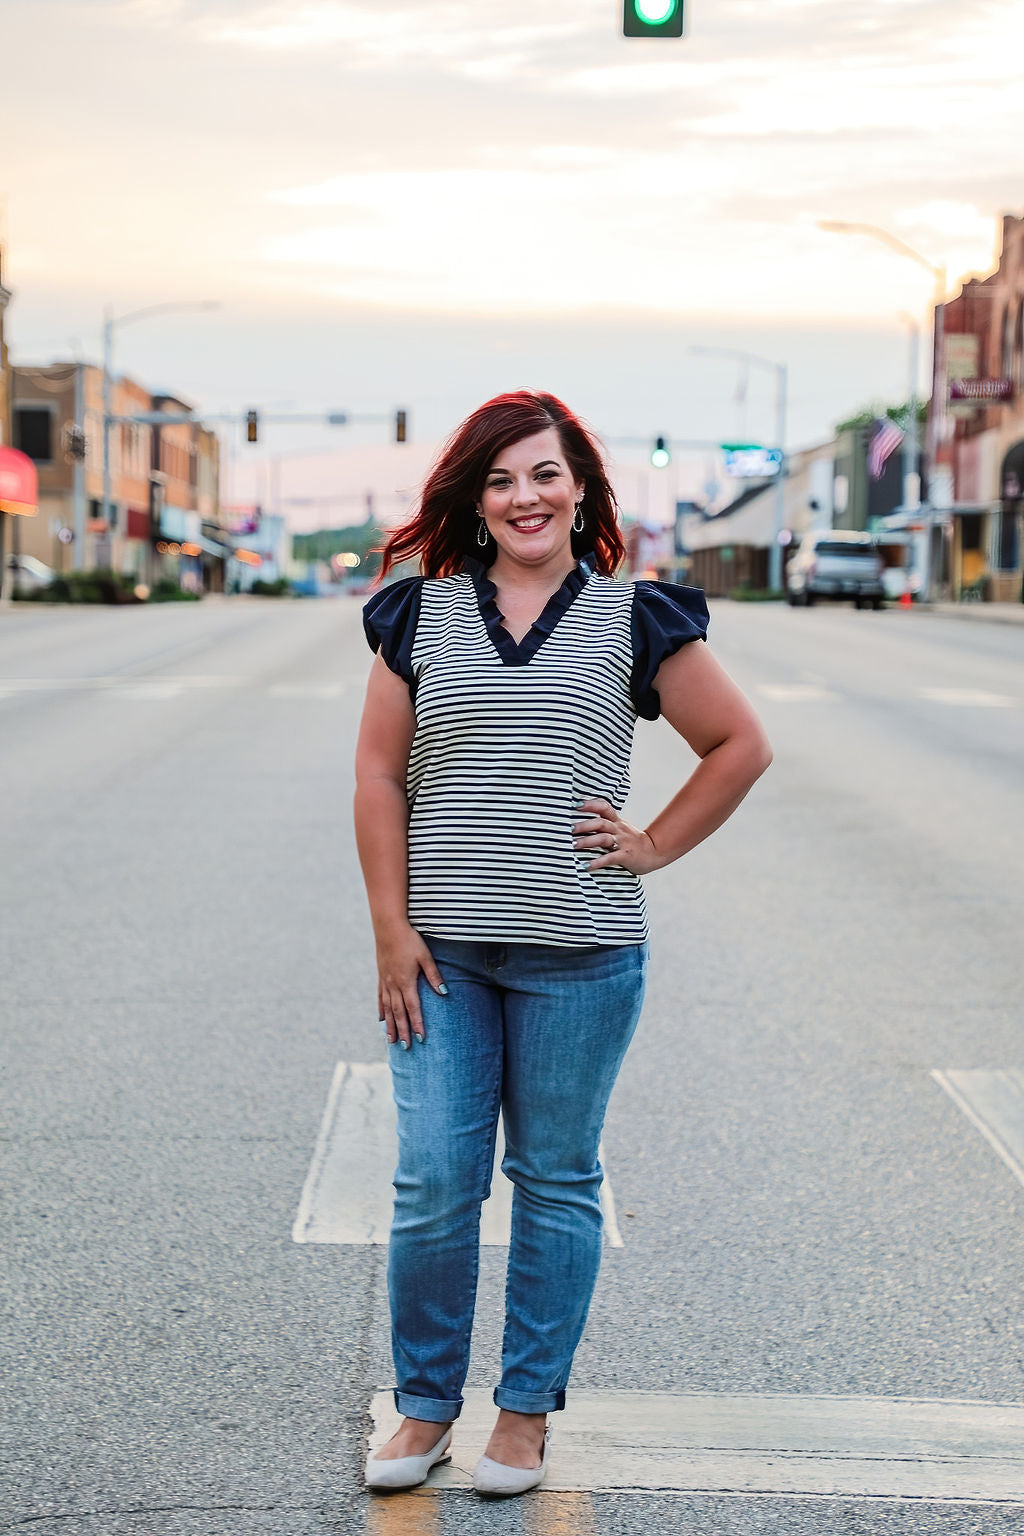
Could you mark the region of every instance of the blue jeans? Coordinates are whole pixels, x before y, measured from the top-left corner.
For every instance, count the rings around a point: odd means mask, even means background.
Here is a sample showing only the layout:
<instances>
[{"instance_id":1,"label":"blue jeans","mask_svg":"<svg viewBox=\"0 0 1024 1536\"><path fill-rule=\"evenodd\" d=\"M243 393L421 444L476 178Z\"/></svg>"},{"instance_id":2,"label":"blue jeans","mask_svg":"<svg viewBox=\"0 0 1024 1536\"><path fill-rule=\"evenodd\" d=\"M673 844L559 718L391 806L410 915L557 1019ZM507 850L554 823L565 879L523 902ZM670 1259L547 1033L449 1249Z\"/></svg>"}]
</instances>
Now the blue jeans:
<instances>
[{"instance_id":1,"label":"blue jeans","mask_svg":"<svg viewBox=\"0 0 1024 1536\"><path fill-rule=\"evenodd\" d=\"M489 1193L499 1109L503 1113L506 1147L502 1170L514 1184L501 1381L493 1396L497 1406L527 1414L562 1409L573 1356L584 1326L601 1258L599 1142L608 1101L642 1006L648 946L578 948L451 941L427 938L450 994L441 998L419 978L427 1042L388 1048L398 1115L399 1151L388 1272L397 1409L404 1415L442 1423L456 1419L461 1411L478 1277L480 1207Z\"/></svg>"}]
</instances>

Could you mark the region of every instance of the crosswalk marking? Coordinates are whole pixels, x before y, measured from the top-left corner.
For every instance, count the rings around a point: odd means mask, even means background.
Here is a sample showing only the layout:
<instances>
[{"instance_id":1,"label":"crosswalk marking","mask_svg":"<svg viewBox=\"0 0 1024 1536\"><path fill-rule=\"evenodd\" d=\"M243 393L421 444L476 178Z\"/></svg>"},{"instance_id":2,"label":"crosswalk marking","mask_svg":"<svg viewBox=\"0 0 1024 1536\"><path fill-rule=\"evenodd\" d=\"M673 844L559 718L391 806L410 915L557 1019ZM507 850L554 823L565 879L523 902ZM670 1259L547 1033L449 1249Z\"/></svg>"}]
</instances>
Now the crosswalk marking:
<instances>
[{"instance_id":1,"label":"crosswalk marking","mask_svg":"<svg viewBox=\"0 0 1024 1536\"><path fill-rule=\"evenodd\" d=\"M370 1244L388 1242L392 1207L392 1177L397 1158L396 1114L391 1091L390 1072L386 1063L339 1063L335 1069L315 1148L291 1233L296 1243ZM491 1193L481 1210L480 1242L489 1245L509 1244L513 1186L500 1170L504 1141L499 1120ZM611 1187L606 1176L600 1190L605 1240L610 1247L623 1247Z\"/></svg>"},{"instance_id":2,"label":"crosswalk marking","mask_svg":"<svg viewBox=\"0 0 1024 1536\"><path fill-rule=\"evenodd\" d=\"M981 1069L936 1071L930 1075L948 1094L982 1135L1019 1182L1024 1186L1024 1072L1017 1070L995 1070Z\"/></svg>"},{"instance_id":3,"label":"crosswalk marking","mask_svg":"<svg viewBox=\"0 0 1024 1536\"><path fill-rule=\"evenodd\" d=\"M928 701L956 707L977 707L1000 708L1012 707L1016 701L1011 696L979 689L963 688L927 687L918 690L918 696Z\"/></svg>"},{"instance_id":4,"label":"crosswalk marking","mask_svg":"<svg viewBox=\"0 0 1024 1536\"><path fill-rule=\"evenodd\" d=\"M242 677L218 675L176 676L164 674L124 673L115 675L95 675L71 678L0 678L0 690L24 693L75 691L96 692L118 691L138 686L163 686L192 689L235 687L245 685L249 680Z\"/></svg>"},{"instance_id":5,"label":"crosswalk marking","mask_svg":"<svg viewBox=\"0 0 1024 1536\"><path fill-rule=\"evenodd\" d=\"M273 699L319 700L336 700L345 693L349 685L346 681L269 683L240 676L184 676L123 674L118 676L97 676L78 678L0 678L0 699L45 694L86 694L114 696L120 699L139 700L171 699L187 693L219 689L243 689L262 692Z\"/></svg>"},{"instance_id":6,"label":"crosswalk marking","mask_svg":"<svg viewBox=\"0 0 1024 1536\"><path fill-rule=\"evenodd\" d=\"M0 678L0 699L23 695L71 693L113 694L121 698L144 700L172 699L184 693L214 689L237 689L260 691L273 700L334 701L343 696L353 685L362 686L363 679L344 678L325 681L268 681L240 676L121 675L74 678ZM822 680L790 682L765 682L754 684L759 696L774 703L801 705L841 701L842 694ZM972 688L926 687L915 690L918 699L951 707L1014 708L1020 701L1009 695Z\"/></svg>"},{"instance_id":7,"label":"crosswalk marking","mask_svg":"<svg viewBox=\"0 0 1024 1536\"><path fill-rule=\"evenodd\" d=\"M340 697L345 690L345 684L338 682L332 683L281 683L270 685L268 690L270 697L277 698L308 699L334 699Z\"/></svg>"},{"instance_id":8,"label":"crosswalk marking","mask_svg":"<svg viewBox=\"0 0 1024 1536\"><path fill-rule=\"evenodd\" d=\"M161 701L177 697L181 694L182 689L178 684L152 683L133 686L127 686L110 691L113 696L121 699L134 700L150 700Z\"/></svg>"},{"instance_id":9,"label":"crosswalk marking","mask_svg":"<svg viewBox=\"0 0 1024 1536\"><path fill-rule=\"evenodd\" d=\"M570 1391L566 1412L555 1415L548 1476L538 1498L574 1492L657 1491L724 1495L850 1497L1024 1505L1024 1403L947 1399L816 1395L613 1392ZM483 1452L495 1415L490 1389L470 1389L455 1431L451 1464L432 1470L423 1494L469 1487L476 1459ZM381 1390L373 1397L371 1449L385 1443L399 1423L391 1392Z\"/></svg>"}]
</instances>

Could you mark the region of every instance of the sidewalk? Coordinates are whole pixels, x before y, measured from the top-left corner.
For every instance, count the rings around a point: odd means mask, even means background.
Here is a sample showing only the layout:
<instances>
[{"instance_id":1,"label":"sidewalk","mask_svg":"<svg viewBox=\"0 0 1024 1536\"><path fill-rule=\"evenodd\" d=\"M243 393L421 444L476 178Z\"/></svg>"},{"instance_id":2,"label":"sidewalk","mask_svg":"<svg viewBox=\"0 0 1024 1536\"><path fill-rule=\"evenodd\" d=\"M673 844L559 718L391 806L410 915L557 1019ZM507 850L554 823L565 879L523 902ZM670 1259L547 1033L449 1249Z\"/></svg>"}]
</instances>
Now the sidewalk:
<instances>
[{"instance_id":1,"label":"sidewalk","mask_svg":"<svg viewBox=\"0 0 1024 1536\"><path fill-rule=\"evenodd\" d=\"M1012 603L978 602L934 602L915 605L917 611L938 614L962 619L1014 625L1024 625L1024 602Z\"/></svg>"}]
</instances>

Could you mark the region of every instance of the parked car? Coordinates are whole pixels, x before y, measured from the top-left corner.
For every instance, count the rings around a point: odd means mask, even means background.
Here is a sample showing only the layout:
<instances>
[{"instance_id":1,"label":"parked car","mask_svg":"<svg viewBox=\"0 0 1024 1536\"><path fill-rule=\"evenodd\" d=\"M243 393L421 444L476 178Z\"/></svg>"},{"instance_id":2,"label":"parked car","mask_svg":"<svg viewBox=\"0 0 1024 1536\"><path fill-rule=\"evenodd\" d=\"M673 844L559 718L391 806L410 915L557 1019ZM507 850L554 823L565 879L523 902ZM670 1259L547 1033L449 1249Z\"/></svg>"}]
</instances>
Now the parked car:
<instances>
[{"instance_id":1,"label":"parked car","mask_svg":"<svg viewBox=\"0 0 1024 1536\"><path fill-rule=\"evenodd\" d=\"M35 557L25 554L15 555L11 554L7 561L9 577L12 586L17 586L27 590L36 589L50 585L56 577L54 570Z\"/></svg>"},{"instance_id":2,"label":"parked car","mask_svg":"<svg viewBox=\"0 0 1024 1536\"><path fill-rule=\"evenodd\" d=\"M870 535L864 532L817 529L805 534L797 551L787 566L786 581L787 600L791 606L809 606L819 599L852 599L857 608L869 606L880 610L885 594L882 573L882 561Z\"/></svg>"}]
</instances>

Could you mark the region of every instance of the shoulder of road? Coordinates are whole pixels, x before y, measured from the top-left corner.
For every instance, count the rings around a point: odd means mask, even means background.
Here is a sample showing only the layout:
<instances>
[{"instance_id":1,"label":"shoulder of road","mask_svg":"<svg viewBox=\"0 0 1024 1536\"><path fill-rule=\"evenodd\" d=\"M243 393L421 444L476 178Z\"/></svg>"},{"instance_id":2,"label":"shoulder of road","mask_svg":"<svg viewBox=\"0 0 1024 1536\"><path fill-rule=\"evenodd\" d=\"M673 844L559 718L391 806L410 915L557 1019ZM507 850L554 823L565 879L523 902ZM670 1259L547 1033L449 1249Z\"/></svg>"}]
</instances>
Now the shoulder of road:
<instances>
[{"instance_id":1,"label":"shoulder of road","mask_svg":"<svg viewBox=\"0 0 1024 1536\"><path fill-rule=\"evenodd\" d=\"M920 611L971 620L1020 625L1024 624L1024 602L1013 603L997 602L936 602L920 605Z\"/></svg>"},{"instance_id":2,"label":"shoulder of road","mask_svg":"<svg viewBox=\"0 0 1024 1536\"><path fill-rule=\"evenodd\" d=\"M1024 625L1024 602L940 602L914 604L911 611L936 614L968 620L1007 624ZM233 605L247 603L279 606L281 599L265 598L248 594L205 594L203 603L215 605L222 603ZM14 602L6 599L0 602L0 616L19 614L36 614L55 610L33 603ZM897 604L891 603L887 607L896 608ZM67 611L62 604L61 611Z\"/></svg>"}]
</instances>

